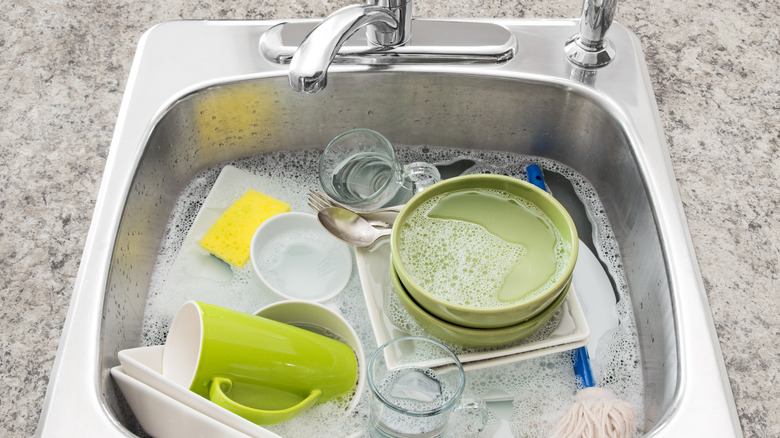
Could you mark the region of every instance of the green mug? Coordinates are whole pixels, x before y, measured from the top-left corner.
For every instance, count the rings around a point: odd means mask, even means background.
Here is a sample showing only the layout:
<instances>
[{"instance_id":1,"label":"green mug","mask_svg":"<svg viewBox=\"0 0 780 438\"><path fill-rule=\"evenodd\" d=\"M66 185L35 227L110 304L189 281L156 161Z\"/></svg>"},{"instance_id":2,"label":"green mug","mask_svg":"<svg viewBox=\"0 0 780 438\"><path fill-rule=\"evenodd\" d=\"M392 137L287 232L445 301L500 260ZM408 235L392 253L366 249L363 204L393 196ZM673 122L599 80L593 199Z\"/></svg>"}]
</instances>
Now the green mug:
<instances>
[{"instance_id":1,"label":"green mug","mask_svg":"<svg viewBox=\"0 0 780 438\"><path fill-rule=\"evenodd\" d=\"M298 415L319 401L326 401L348 393L354 389L357 382L357 360L352 349L343 343L303 329L261 317L194 301L187 301L174 317L164 348L162 372L164 376L236 414L259 425L269 425L284 422Z\"/></svg>"}]
</instances>

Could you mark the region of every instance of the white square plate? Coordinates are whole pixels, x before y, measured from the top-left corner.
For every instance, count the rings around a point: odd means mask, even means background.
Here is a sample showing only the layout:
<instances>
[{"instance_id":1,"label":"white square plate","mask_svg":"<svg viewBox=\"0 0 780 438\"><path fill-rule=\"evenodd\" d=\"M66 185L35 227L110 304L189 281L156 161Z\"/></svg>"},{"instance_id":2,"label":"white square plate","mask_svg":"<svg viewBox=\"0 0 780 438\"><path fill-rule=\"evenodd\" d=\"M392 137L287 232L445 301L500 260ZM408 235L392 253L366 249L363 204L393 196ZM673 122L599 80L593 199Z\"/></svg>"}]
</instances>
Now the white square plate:
<instances>
[{"instance_id":1,"label":"white square plate","mask_svg":"<svg viewBox=\"0 0 780 438\"><path fill-rule=\"evenodd\" d=\"M557 315L552 318L537 334L513 344L497 348L475 349L444 343L453 349L467 370L501 365L577 348L586 344L588 340L589 330L582 307L572 286ZM371 322L377 343L381 345L395 338L412 335L430 336L408 314L394 291L390 277L390 245L388 241L377 243L371 250L356 247L356 262ZM388 314L387 308L392 308L393 315ZM394 321L403 321L400 325Z\"/></svg>"}]
</instances>

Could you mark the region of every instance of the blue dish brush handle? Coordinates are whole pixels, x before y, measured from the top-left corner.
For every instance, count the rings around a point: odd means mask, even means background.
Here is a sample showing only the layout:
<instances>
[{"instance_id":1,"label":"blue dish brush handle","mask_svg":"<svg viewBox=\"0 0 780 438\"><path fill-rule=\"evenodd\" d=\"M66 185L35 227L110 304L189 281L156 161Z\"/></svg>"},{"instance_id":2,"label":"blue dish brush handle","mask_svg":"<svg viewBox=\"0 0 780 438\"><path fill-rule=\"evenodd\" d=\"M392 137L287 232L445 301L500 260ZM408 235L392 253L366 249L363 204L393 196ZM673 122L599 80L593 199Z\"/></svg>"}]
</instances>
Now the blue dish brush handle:
<instances>
[{"instance_id":1,"label":"blue dish brush handle","mask_svg":"<svg viewBox=\"0 0 780 438\"><path fill-rule=\"evenodd\" d=\"M546 192L547 190L544 180L542 171L540 167L535 164L531 164L526 167L527 177L528 182L534 185L542 190Z\"/></svg>"},{"instance_id":2,"label":"blue dish brush handle","mask_svg":"<svg viewBox=\"0 0 780 438\"><path fill-rule=\"evenodd\" d=\"M584 388L593 387L595 384L592 373L589 356L587 349L584 345L572 351L573 364L574 372L580 379ZM541 168L537 164L533 164L526 167L528 182L545 191L547 191Z\"/></svg>"}]
</instances>

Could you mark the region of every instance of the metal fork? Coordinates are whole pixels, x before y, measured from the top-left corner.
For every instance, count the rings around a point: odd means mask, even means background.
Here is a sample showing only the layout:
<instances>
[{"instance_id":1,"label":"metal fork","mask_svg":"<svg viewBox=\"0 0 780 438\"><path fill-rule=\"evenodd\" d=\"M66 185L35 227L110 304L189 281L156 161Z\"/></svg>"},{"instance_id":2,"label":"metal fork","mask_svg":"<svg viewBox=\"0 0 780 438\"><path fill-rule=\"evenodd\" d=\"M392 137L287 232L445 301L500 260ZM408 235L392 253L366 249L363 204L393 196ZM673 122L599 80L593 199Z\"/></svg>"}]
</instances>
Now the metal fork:
<instances>
[{"instance_id":1,"label":"metal fork","mask_svg":"<svg viewBox=\"0 0 780 438\"><path fill-rule=\"evenodd\" d=\"M334 200L324 193L317 189L310 189L308 195L308 204L312 209L316 211L329 207L338 207L347 209L351 211L355 211L350 208Z\"/></svg>"},{"instance_id":2,"label":"metal fork","mask_svg":"<svg viewBox=\"0 0 780 438\"><path fill-rule=\"evenodd\" d=\"M330 207L336 207L348 210L364 218L368 223L377 228L391 228L391 224L387 222L368 218L364 215L374 213L393 212L397 213L401 207L399 206L386 208L370 212L363 212L357 211L334 200L324 193L316 189L310 189L308 196L308 204L315 212Z\"/></svg>"},{"instance_id":3,"label":"metal fork","mask_svg":"<svg viewBox=\"0 0 780 438\"><path fill-rule=\"evenodd\" d=\"M392 206L370 211L358 211L335 200L334 200L320 190L318 189L310 189L308 199L310 207L316 210L320 208L330 207L333 206L347 209L361 216L364 216L368 214L383 213L399 213L403 206L404 205Z\"/></svg>"}]
</instances>

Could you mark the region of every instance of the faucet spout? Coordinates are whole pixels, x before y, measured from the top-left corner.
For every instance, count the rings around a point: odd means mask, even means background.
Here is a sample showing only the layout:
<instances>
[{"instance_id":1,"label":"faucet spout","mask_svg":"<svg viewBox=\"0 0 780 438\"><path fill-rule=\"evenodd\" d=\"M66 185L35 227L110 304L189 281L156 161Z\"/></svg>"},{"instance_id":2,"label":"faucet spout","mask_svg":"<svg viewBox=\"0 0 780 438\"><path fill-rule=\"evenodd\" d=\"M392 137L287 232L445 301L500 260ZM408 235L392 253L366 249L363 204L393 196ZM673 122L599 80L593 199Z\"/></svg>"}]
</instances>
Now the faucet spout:
<instances>
[{"instance_id":1,"label":"faucet spout","mask_svg":"<svg viewBox=\"0 0 780 438\"><path fill-rule=\"evenodd\" d=\"M307 35L293 56L290 64L289 81L293 90L301 92L314 93L323 89L327 82L327 70L340 48L348 38L361 28L367 27L369 42L378 47L395 47L403 44L408 40L411 21L411 1L402 0L401 4L388 6L368 5L354 5L343 8L333 13Z\"/></svg>"}]
</instances>

